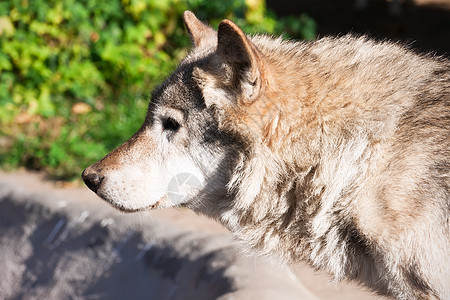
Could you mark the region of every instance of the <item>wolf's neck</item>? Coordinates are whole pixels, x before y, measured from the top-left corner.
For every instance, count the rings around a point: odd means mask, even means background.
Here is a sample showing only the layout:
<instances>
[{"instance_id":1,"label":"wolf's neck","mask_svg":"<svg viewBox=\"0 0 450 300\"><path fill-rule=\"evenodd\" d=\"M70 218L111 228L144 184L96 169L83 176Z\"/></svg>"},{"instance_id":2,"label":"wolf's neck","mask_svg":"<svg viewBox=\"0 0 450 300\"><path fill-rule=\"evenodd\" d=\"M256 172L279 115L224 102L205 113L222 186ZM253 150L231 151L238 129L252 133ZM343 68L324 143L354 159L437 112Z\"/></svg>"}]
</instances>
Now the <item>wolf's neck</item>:
<instances>
[{"instance_id":1,"label":"wolf's neck","mask_svg":"<svg viewBox=\"0 0 450 300\"><path fill-rule=\"evenodd\" d=\"M291 157L285 156L283 160L279 159L280 155L273 153L268 149L256 151L255 156L249 159L235 175L236 196L230 209L221 216L221 221L250 247L260 254L269 256L276 252L285 262L307 260L313 265L329 270L339 279L344 276L346 262L349 258L347 250L351 239L361 239L352 217L355 198L358 191L352 188L365 178L361 167L371 154L368 150L366 141L361 138L357 144L351 140L323 141L322 147L328 147L326 156L324 152L314 153L302 153L298 151L308 151L300 146L292 145ZM306 165L302 157L316 157L315 164ZM356 251L364 254L364 249Z\"/></svg>"}]
</instances>

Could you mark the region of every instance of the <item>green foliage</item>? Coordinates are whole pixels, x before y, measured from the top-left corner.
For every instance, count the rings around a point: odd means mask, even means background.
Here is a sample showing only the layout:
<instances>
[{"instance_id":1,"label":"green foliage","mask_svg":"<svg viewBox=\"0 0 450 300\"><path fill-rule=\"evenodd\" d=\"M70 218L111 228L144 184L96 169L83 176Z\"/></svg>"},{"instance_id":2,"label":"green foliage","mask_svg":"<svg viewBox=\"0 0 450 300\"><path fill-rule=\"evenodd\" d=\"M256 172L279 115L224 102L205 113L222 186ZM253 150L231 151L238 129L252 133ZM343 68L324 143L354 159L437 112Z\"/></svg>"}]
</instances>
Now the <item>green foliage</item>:
<instances>
[{"instance_id":1,"label":"green foliage","mask_svg":"<svg viewBox=\"0 0 450 300\"><path fill-rule=\"evenodd\" d=\"M315 23L306 16L285 18L276 21L274 14L266 10L264 0L207 1L203 0L25 0L5 0L0 2L0 165L14 167L21 166L45 170L52 176L64 179L76 178L83 168L96 160L133 134L143 122L150 90L168 74L185 54L190 45L184 31L181 15L186 8L193 11L201 18L216 26L222 18L231 18L249 32L287 33L291 36L309 39L314 37Z\"/></svg>"}]
</instances>

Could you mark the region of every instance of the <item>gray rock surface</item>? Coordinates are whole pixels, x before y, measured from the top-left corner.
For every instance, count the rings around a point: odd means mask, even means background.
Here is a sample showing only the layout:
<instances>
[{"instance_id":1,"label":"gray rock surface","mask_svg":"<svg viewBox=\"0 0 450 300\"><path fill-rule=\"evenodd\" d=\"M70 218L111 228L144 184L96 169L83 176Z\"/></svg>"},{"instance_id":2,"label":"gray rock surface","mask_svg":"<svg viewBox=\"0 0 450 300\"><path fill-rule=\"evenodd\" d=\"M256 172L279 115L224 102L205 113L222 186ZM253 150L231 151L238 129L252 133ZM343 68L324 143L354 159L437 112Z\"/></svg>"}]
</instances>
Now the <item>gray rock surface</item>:
<instances>
[{"instance_id":1,"label":"gray rock surface","mask_svg":"<svg viewBox=\"0 0 450 300\"><path fill-rule=\"evenodd\" d=\"M133 214L121 214L104 206L98 206L85 201L47 194L31 193L11 184L0 181L0 268L2 275L0 282L0 299L222 299L316 299L290 271L240 254L237 246L226 232L211 233L206 231L186 229L164 220Z\"/></svg>"}]
</instances>

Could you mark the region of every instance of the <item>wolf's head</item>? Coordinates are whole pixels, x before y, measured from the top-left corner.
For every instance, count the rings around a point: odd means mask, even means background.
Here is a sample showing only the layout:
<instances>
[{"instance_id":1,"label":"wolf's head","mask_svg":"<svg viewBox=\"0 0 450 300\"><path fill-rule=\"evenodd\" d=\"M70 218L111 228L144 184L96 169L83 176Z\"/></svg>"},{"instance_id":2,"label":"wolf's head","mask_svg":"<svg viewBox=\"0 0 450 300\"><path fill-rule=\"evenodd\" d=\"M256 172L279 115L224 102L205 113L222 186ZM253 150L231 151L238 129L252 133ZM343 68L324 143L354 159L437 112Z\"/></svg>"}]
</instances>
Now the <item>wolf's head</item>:
<instances>
[{"instance_id":1,"label":"wolf's head","mask_svg":"<svg viewBox=\"0 0 450 300\"><path fill-rule=\"evenodd\" d=\"M217 214L219 207L228 205L223 199L233 198L233 186L244 179L237 169L252 168L254 176L246 191L250 198L256 194L262 180L257 164L243 162L254 150L248 145L262 144L265 131L270 131L266 118L273 105L267 101L256 101L264 95L265 76L260 52L239 27L229 20L221 21L217 32L201 22L190 12L184 12L184 20L194 48L160 87L154 89L145 122L135 135L101 160L84 170L82 177L89 188L116 207L124 211L136 211L152 208L187 206L207 214Z\"/></svg>"}]
</instances>

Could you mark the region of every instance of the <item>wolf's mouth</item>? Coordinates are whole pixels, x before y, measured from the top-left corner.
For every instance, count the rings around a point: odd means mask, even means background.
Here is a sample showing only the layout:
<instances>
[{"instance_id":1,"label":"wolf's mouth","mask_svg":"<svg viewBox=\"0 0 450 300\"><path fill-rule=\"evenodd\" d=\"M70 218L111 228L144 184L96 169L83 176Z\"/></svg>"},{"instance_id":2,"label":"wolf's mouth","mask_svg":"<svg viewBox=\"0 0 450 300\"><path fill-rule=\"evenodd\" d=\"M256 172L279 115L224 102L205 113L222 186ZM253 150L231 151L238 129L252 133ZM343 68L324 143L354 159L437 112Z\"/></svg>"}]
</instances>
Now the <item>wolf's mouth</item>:
<instances>
[{"instance_id":1,"label":"wolf's mouth","mask_svg":"<svg viewBox=\"0 0 450 300\"><path fill-rule=\"evenodd\" d=\"M122 212L129 213L131 213L145 211L165 208L162 203L165 203L167 199L167 195L165 195L158 200L153 204L139 208L130 208L109 199L100 193L96 193L101 199L105 201L112 206Z\"/></svg>"}]
</instances>

